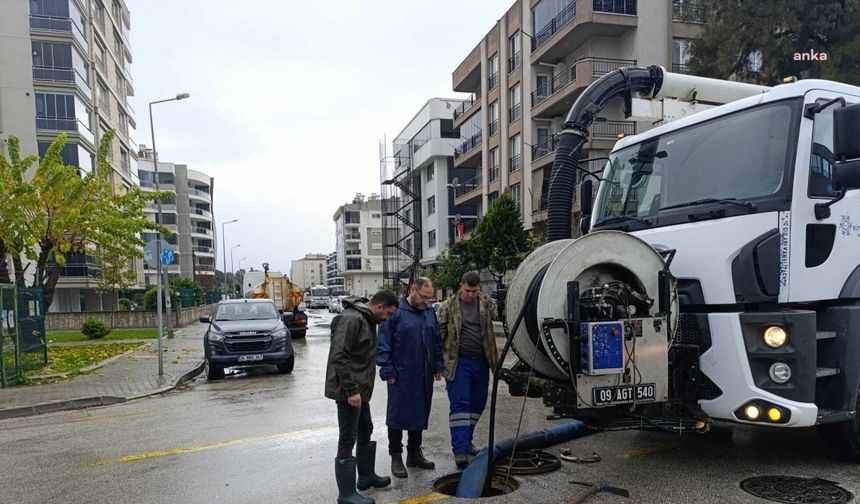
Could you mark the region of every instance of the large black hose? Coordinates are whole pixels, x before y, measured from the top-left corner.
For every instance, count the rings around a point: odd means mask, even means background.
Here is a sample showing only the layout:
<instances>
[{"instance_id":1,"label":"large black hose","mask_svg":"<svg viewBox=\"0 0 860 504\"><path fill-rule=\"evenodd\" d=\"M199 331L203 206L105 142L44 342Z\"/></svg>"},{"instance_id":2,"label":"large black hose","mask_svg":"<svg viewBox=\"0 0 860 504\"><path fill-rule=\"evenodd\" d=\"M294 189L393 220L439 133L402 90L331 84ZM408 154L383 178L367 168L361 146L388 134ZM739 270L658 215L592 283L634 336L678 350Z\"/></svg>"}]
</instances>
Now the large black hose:
<instances>
[{"instance_id":1,"label":"large black hose","mask_svg":"<svg viewBox=\"0 0 860 504\"><path fill-rule=\"evenodd\" d=\"M577 180L576 169L584 143L588 140L588 130L595 117L603 110L610 101L618 97L623 97L628 103L624 110L629 111L629 101L633 93L650 95L662 85L662 69L656 65L648 68L632 67L623 68L607 73L586 89L573 105L559 134L559 141L552 167L548 197L548 210L547 231L548 241L572 238L572 203Z\"/></svg>"}]
</instances>

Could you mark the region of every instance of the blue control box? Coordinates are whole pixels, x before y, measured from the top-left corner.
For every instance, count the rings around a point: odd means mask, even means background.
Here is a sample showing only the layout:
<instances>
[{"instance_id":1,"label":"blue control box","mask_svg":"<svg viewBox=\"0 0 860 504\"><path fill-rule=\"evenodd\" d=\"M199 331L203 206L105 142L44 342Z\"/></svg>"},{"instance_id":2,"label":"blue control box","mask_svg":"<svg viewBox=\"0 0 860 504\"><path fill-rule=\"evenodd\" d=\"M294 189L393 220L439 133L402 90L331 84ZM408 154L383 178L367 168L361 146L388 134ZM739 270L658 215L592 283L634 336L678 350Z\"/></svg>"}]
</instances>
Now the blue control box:
<instances>
[{"instance_id":1,"label":"blue control box","mask_svg":"<svg viewBox=\"0 0 860 504\"><path fill-rule=\"evenodd\" d=\"M625 342L623 324L616 322L598 322L594 323L581 323L581 333L584 337L582 345L581 358L582 373L589 375L619 374L624 371L624 362Z\"/></svg>"}]
</instances>

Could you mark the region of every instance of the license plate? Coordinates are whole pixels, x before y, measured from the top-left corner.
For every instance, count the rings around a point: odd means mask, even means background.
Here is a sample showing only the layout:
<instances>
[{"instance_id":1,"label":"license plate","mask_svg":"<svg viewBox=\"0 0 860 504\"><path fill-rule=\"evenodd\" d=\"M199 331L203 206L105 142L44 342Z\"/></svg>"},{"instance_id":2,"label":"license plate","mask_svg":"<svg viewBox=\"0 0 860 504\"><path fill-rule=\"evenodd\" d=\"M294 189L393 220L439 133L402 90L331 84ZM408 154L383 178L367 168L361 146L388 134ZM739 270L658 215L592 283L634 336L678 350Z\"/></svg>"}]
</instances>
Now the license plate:
<instances>
[{"instance_id":1,"label":"license plate","mask_svg":"<svg viewBox=\"0 0 860 504\"><path fill-rule=\"evenodd\" d=\"M596 406L604 406L637 402L650 402L655 400L655 384L650 383L635 385L635 390L633 385L629 385L612 387L599 387L593 389L593 404Z\"/></svg>"},{"instance_id":2,"label":"license plate","mask_svg":"<svg viewBox=\"0 0 860 504\"><path fill-rule=\"evenodd\" d=\"M255 361L259 361L263 360L264 356L261 354L255 354L251 355L245 355L239 356L238 361L241 362Z\"/></svg>"}]
</instances>

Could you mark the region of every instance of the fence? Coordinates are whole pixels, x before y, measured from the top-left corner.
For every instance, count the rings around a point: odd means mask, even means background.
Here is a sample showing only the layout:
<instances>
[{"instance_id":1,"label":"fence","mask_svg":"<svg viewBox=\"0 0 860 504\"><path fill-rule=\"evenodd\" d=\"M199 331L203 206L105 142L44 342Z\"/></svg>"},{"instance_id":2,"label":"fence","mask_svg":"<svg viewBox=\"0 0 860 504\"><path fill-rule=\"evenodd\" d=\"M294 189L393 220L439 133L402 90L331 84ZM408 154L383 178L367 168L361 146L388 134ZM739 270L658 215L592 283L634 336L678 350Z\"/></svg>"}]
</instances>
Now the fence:
<instances>
[{"instance_id":1,"label":"fence","mask_svg":"<svg viewBox=\"0 0 860 504\"><path fill-rule=\"evenodd\" d=\"M100 321L112 329L141 328L152 328L157 326L157 312L153 310L135 310L131 311L72 312L49 313L46 318L46 331L79 331L86 320L91 319ZM173 309L174 327L182 327L195 323L201 315L210 315L215 305L204 305L194 307Z\"/></svg>"},{"instance_id":2,"label":"fence","mask_svg":"<svg viewBox=\"0 0 860 504\"><path fill-rule=\"evenodd\" d=\"M18 288L13 285L0 285L0 388L16 384L22 380L24 372L47 364L47 348L45 336L45 322L43 298L41 289Z\"/></svg>"}]
</instances>

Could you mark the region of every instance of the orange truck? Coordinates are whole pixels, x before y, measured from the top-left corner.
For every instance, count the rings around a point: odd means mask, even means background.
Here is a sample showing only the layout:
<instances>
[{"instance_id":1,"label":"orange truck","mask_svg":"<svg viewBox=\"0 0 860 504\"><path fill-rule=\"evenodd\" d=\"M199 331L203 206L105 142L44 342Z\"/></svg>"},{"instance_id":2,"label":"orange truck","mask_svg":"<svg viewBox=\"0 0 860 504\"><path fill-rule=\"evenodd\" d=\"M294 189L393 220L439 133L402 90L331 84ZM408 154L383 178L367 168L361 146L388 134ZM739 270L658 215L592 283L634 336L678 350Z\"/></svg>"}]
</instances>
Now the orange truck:
<instances>
[{"instance_id":1,"label":"orange truck","mask_svg":"<svg viewBox=\"0 0 860 504\"><path fill-rule=\"evenodd\" d=\"M290 281L288 277L281 273L268 271L268 264L264 263L264 272L246 272L243 281L243 294L245 298L257 298L272 299L282 316L293 338L304 338L307 331L308 317L304 312L303 291Z\"/></svg>"}]
</instances>

